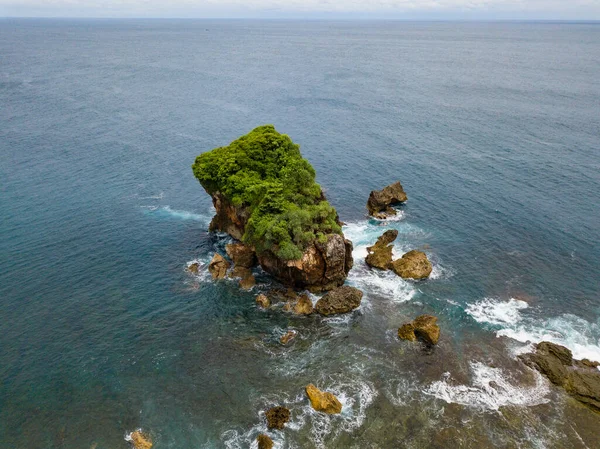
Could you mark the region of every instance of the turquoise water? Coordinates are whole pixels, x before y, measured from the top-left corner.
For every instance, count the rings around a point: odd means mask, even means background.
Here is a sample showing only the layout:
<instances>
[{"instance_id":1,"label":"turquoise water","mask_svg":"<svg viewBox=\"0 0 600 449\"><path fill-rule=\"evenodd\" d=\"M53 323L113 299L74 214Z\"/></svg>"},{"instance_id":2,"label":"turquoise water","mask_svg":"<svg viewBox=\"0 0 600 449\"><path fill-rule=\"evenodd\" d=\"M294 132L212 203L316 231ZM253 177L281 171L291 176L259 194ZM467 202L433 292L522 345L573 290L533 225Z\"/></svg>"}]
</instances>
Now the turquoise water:
<instances>
[{"instance_id":1,"label":"turquoise water","mask_svg":"<svg viewBox=\"0 0 600 449\"><path fill-rule=\"evenodd\" d=\"M600 360L600 208L600 27L596 24L229 21L71 21L0 20L0 318L0 448L127 448L126 434L140 427L152 434L156 448L246 448L266 429L263 411L271 405L289 404L293 419L285 430L270 433L279 448L332 447L596 447L599 418L514 361L529 343L547 339L569 346L576 356ZM351 315L331 319L293 317L280 310L260 311L253 298L273 282L258 271L259 284L251 293L240 292L235 281L211 282L204 271L194 277L185 270L190 261L206 262L229 240L206 232L212 214L211 201L194 178L190 168L196 154L225 144L263 123L272 123L299 143L355 245L356 264L347 281L366 292L362 307ZM395 253L424 248L434 263L433 277L425 282L411 282L368 270L362 261L366 249L387 227L400 230ZM383 223L367 219L365 206L369 191L400 179L409 197L397 220ZM423 312L438 315L443 337L433 352L396 340L399 325ZM342 416L320 416L309 408L302 387L311 382L338 395L345 406ZM277 338L291 327L300 335L291 347L280 347Z\"/></svg>"}]
</instances>

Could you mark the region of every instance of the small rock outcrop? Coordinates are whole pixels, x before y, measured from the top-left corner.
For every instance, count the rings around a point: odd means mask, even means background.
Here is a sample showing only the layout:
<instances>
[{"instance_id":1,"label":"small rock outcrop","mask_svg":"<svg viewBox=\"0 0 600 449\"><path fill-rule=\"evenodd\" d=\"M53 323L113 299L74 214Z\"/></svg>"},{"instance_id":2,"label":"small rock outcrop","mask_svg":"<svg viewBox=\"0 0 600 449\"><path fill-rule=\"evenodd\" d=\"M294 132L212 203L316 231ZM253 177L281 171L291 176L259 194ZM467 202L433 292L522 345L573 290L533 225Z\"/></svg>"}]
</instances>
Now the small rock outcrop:
<instances>
[{"instance_id":1,"label":"small rock outcrop","mask_svg":"<svg viewBox=\"0 0 600 449\"><path fill-rule=\"evenodd\" d=\"M152 449L153 445L151 438L140 430L138 430L131 433L130 438L132 444L135 449Z\"/></svg>"},{"instance_id":2,"label":"small rock outcrop","mask_svg":"<svg viewBox=\"0 0 600 449\"><path fill-rule=\"evenodd\" d=\"M188 269L188 271L194 274L198 274L199 270L199 263L195 263L197 262L191 264L187 267Z\"/></svg>"},{"instance_id":3,"label":"small rock outcrop","mask_svg":"<svg viewBox=\"0 0 600 449\"><path fill-rule=\"evenodd\" d=\"M270 307L271 303L269 298L264 294L258 294L256 298L256 302L259 307L265 308L265 309Z\"/></svg>"},{"instance_id":4,"label":"small rock outcrop","mask_svg":"<svg viewBox=\"0 0 600 449\"><path fill-rule=\"evenodd\" d=\"M421 315L409 323L406 323L399 328L398 333L398 337L405 340L414 341L418 339L429 345L435 345L439 341L440 329L437 323L437 317L429 315Z\"/></svg>"},{"instance_id":5,"label":"small rock outcrop","mask_svg":"<svg viewBox=\"0 0 600 449\"><path fill-rule=\"evenodd\" d=\"M272 449L274 444L271 438L267 435L263 434L259 434L257 438L258 449Z\"/></svg>"},{"instance_id":6,"label":"small rock outcrop","mask_svg":"<svg viewBox=\"0 0 600 449\"><path fill-rule=\"evenodd\" d=\"M280 342L282 345L286 345L291 341L296 338L297 335L297 331L293 330L289 330L280 338Z\"/></svg>"},{"instance_id":7,"label":"small rock outcrop","mask_svg":"<svg viewBox=\"0 0 600 449\"><path fill-rule=\"evenodd\" d=\"M386 187L379 191L371 191L367 204L369 215L379 219L384 219L390 216L396 215L396 211L391 206L391 205L407 201L407 196L400 182L397 182Z\"/></svg>"},{"instance_id":8,"label":"small rock outcrop","mask_svg":"<svg viewBox=\"0 0 600 449\"><path fill-rule=\"evenodd\" d=\"M597 368L598 364L585 359L581 360L573 359L572 353L568 348L549 342L544 341L536 345L535 353L523 354L519 357L524 363L542 373L554 384L562 388L573 397L595 411L600 413L600 372Z\"/></svg>"},{"instance_id":9,"label":"small rock outcrop","mask_svg":"<svg viewBox=\"0 0 600 449\"><path fill-rule=\"evenodd\" d=\"M234 267L239 267L252 268L257 264L257 260L255 250L250 246L246 245L242 243L234 243L230 244L227 244L225 248L227 254L234 264Z\"/></svg>"},{"instance_id":10,"label":"small rock outcrop","mask_svg":"<svg viewBox=\"0 0 600 449\"><path fill-rule=\"evenodd\" d=\"M233 270L231 271L230 276L232 278L240 278L239 284L242 289L248 290L252 288L256 283L255 277L253 275L251 269L241 266L235 266Z\"/></svg>"},{"instance_id":11,"label":"small rock outcrop","mask_svg":"<svg viewBox=\"0 0 600 449\"><path fill-rule=\"evenodd\" d=\"M401 258L394 261L389 265L390 269L403 278L421 279L426 278L431 274L432 266L425 253L416 250L412 250L403 255Z\"/></svg>"},{"instance_id":12,"label":"small rock outcrop","mask_svg":"<svg viewBox=\"0 0 600 449\"><path fill-rule=\"evenodd\" d=\"M290 410L286 408L281 406L277 406L266 411L267 425L269 429L275 429L282 430L290 418Z\"/></svg>"},{"instance_id":13,"label":"small rock outcrop","mask_svg":"<svg viewBox=\"0 0 600 449\"><path fill-rule=\"evenodd\" d=\"M225 278L227 271L231 264L221 255L216 252L208 267L209 271L211 274L213 279L221 279Z\"/></svg>"},{"instance_id":14,"label":"small rock outcrop","mask_svg":"<svg viewBox=\"0 0 600 449\"><path fill-rule=\"evenodd\" d=\"M307 315L312 314L314 310L312 302L306 293L301 295L292 297L287 302L284 307L284 311L291 311L298 315Z\"/></svg>"},{"instance_id":15,"label":"small rock outcrop","mask_svg":"<svg viewBox=\"0 0 600 449\"><path fill-rule=\"evenodd\" d=\"M311 403L311 406L317 411L324 412L330 414L337 414L341 413L342 405L338 399L331 393L321 391L312 384L309 384L305 389L307 395Z\"/></svg>"},{"instance_id":16,"label":"small rock outcrop","mask_svg":"<svg viewBox=\"0 0 600 449\"><path fill-rule=\"evenodd\" d=\"M398 230L387 230L380 236L375 244L367 248L368 254L366 257L366 263L372 267L382 269L388 269L392 261L392 253L393 245L390 244L398 237Z\"/></svg>"},{"instance_id":17,"label":"small rock outcrop","mask_svg":"<svg viewBox=\"0 0 600 449\"><path fill-rule=\"evenodd\" d=\"M349 312L359 307L363 296L363 292L356 288L348 286L342 286L332 290L319 299L315 306L315 310L320 314L324 316Z\"/></svg>"}]
</instances>

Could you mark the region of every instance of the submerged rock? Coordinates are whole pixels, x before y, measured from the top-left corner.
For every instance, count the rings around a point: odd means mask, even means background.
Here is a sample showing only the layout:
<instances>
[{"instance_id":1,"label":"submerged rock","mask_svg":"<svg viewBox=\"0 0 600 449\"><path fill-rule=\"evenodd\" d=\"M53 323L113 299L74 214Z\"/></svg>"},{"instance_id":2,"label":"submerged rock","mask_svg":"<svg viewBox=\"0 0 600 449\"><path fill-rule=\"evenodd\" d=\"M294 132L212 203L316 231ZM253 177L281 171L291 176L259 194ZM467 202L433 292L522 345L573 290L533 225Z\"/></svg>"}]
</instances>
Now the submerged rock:
<instances>
[{"instance_id":1,"label":"submerged rock","mask_svg":"<svg viewBox=\"0 0 600 449\"><path fill-rule=\"evenodd\" d=\"M291 341L296 338L297 334L297 331L293 330L289 330L280 338L280 342L282 345L286 345Z\"/></svg>"},{"instance_id":2,"label":"submerged rock","mask_svg":"<svg viewBox=\"0 0 600 449\"><path fill-rule=\"evenodd\" d=\"M330 414L337 414L341 413L342 405L338 399L331 393L321 391L312 384L310 384L304 388L313 408L318 411Z\"/></svg>"},{"instance_id":3,"label":"submerged rock","mask_svg":"<svg viewBox=\"0 0 600 449\"><path fill-rule=\"evenodd\" d=\"M366 257L366 262L369 266L381 269L388 269L392 260L392 254L393 246L390 244L398 237L398 230L387 230L381 235L373 246L367 247L368 254Z\"/></svg>"},{"instance_id":4,"label":"submerged rock","mask_svg":"<svg viewBox=\"0 0 600 449\"><path fill-rule=\"evenodd\" d=\"M265 294L259 294L258 296L257 294L256 301L257 305L263 308L269 308L271 304L270 300L269 299Z\"/></svg>"},{"instance_id":5,"label":"submerged rock","mask_svg":"<svg viewBox=\"0 0 600 449\"><path fill-rule=\"evenodd\" d=\"M363 292L353 287L347 286L343 286L332 290L319 299L315 306L315 310L322 315L330 315L350 312L351 311L359 307L363 296Z\"/></svg>"},{"instance_id":6,"label":"submerged rock","mask_svg":"<svg viewBox=\"0 0 600 449\"><path fill-rule=\"evenodd\" d=\"M269 429L276 429L280 430L284 428L285 424L289 421L290 417L290 410L286 408L281 406L277 406L266 411L267 425Z\"/></svg>"},{"instance_id":7,"label":"submerged rock","mask_svg":"<svg viewBox=\"0 0 600 449\"><path fill-rule=\"evenodd\" d=\"M414 341L418 339L430 345L435 345L439 341L440 329L437 324L437 317L429 315L421 315L409 323L406 323L399 328L398 333L398 337L405 340Z\"/></svg>"},{"instance_id":8,"label":"submerged rock","mask_svg":"<svg viewBox=\"0 0 600 449\"><path fill-rule=\"evenodd\" d=\"M407 196L402 187L399 181L390 185L379 191L371 191L367 204L367 207L369 214L377 218L387 218L385 217L396 215L396 211L390 207L391 205L407 201Z\"/></svg>"},{"instance_id":9,"label":"submerged rock","mask_svg":"<svg viewBox=\"0 0 600 449\"><path fill-rule=\"evenodd\" d=\"M421 279L426 278L431 274L432 266L425 253L416 250L412 250L403 255L401 258L391 262L390 269L403 278Z\"/></svg>"},{"instance_id":10,"label":"submerged rock","mask_svg":"<svg viewBox=\"0 0 600 449\"><path fill-rule=\"evenodd\" d=\"M251 247L242 243L233 243L226 245L226 252L229 257L233 262L235 267L240 267L251 268L255 266L257 262L257 260L254 248Z\"/></svg>"},{"instance_id":11,"label":"submerged rock","mask_svg":"<svg viewBox=\"0 0 600 449\"><path fill-rule=\"evenodd\" d=\"M225 278L227 271L231 264L221 255L216 252L209 265L208 269L211 274L213 279L221 279Z\"/></svg>"},{"instance_id":12,"label":"submerged rock","mask_svg":"<svg viewBox=\"0 0 600 449\"><path fill-rule=\"evenodd\" d=\"M596 412L600 412L600 373L596 364L586 359L580 361L574 360L571 352L568 348L549 342L544 341L536 345L536 352L520 355L519 358L527 365L537 370L544 375L554 384L565 389L570 395Z\"/></svg>"},{"instance_id":13,"label":"submerged rock","mask_svg":"<svg viewBox=\"0 0 600 449\"><path fill-rule=\"evenodd\" d=\"M130 438L132 444L135 449L152 449L153 445L152 441L148 435L144 433L140 430L138 430L131 433Z\"/></svg>"},{"instance_id":14,"label":"submerged rock","mask_svg":"<svg viewBox=\"0 0 600 449\"><path fill-rule=\"evenodd\" d=\"M257 438L258 449L272 449L274 444L271 438L267 435L263 434L259 434Z\"/></svg>"}]
</instances>

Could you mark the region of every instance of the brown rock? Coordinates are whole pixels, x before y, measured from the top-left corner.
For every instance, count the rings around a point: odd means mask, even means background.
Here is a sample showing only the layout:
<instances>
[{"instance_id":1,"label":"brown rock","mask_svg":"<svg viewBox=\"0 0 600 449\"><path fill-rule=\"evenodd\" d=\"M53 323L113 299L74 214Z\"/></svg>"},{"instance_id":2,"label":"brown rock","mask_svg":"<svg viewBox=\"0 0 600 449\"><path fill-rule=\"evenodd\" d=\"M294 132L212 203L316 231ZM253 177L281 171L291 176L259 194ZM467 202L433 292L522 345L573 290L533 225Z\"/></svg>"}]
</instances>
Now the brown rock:
<instances>
[{"instance_id":1,"label":"brown rock","mask_svg":"<svg viewBox=\"0 0 600 449\"><path fill-rule=\"evenodd\" d=\"M152 441L148 435L139 430L132 432L130 436L132 444L135 449L151 449L153 445Z\"/></svg>"},{"instance_id":2,"label":"brown rock","mask_svg":"<svg viewBox=\"0 0 600 449\"><path fill-rule=\"evenodd\" d=\"M257 305L263 308L269 308L271 304L269 298L264 294L260 294L256 297L256 301Z\"/></svg>"},{"instance_id":3,"label":"brown rock","mask_svg":"<svg viewBox=\"0 0 600 449\"><path fill-rule=\"evenodd\" d=\"M294 307L294 313L301 315L308 315L313 313L313 306L312 302L307 294L302 294L298 299Z\"/></svg>"},{"instance_id":4,"label":"brown rock","mask_svg":"<svg viewBox=\"0 0 600 449\"><path fill-rule=\"evenodd\" d=\"M429 315L421 315L411 322L405 324L398 329L398 337L405 340L414 341L418 339L430 345L435 345L439 341L440 329L437 324L437 317Z\"/></svg>"},{"instance_id":5,"label":"brown rock","mask_svg":"<svg viewBox=\"0 0 600 449\"><path fill-rule=\"evenodd\" d=\"M280 338L280 342L282 345L286 345L291 341L296 338L297 334L297 331L293 330L289 330Z\"/></svg>"},{"instance_id":6,"label":"brown rock","mask_svg":"<svg viewBox=\"0 0 600 449\"><path fill-rule=\"evenodd\" d=\"M257 438L258 448L259 449L272 449L274 444L271 438L268 436L264 434L259 434Z\"/></svg>"},{"instance_id":7,"label":"brown rock","mask_svg":"<svg viewBox=\"0 0 600 449\"><path fill-rule=\"evenodd\" d=\"M309 384L305 390L313 408L318 411L330 414L337 414L341 413L342 405L338 399L331 393L321 391L312 384Z\"/></svg>"},{"instance_id":8,"label":"brown rock","mask_svg":"<svg viewBox=\"0 0 600 449\"><path fill-rule=\"evenodd\" d=\"M381 269L387 269L392 261L392 254L393 246L390 244L397 238L398 232L397 230L387 230L378 239L374 246L367 247L368 254L366 258L366 262L369 266Z\"/></svg>"},{"instance_id":9,"label":"brown rock","mask_svg":"<svg viewBox=\"0 0 600 449\"><path fill-rule=\"evenodd\" d=\"M329 315L349 312L359 307L363 296L363 292L353 287L347 286L342 286L332 290L319 299L315 306L315 310L322 315Z\"/></svg>"},{"instance_id":10,"label":"brown rock","mask_svg":"<svg viewBox=\"0 0 600 449\"><path fill-rule=\"evenodd\" d=\"M251 247L242 243L234 243L226 245L226 250L227 254L233 262L235 267L236 266L248 268L251 268L255 266L257 262L257 260L254 248Z\"/></svg>"},{"instance_id":11,"label":"brown rock","mask_svg":"<svg viewBox=\"0 0 600 449\"><path fill-rule=\"evenodd\" d=\"M239 287L245 290L249 290L256 285L256 281L255 277L251 274L250 275L243 278L239 281Z\"/></svg>"},{"instance_id":12,"label":"brown rock","mask_svg":"<svg viewBox=\"0 0 600 449\"><path fill-rule=\"evenodd\" d=\"M421 279L426 278L431 274L432 266L424 252L413 250L403 255L401 258L391 262L390 267L395 273L403 278Z\"/></svg>"},{"instance_id":13,"label":"brown rock","mask_svg":"<svg viewBox=\"0 0 600 449\"><path fill-rule=\"evenodd\" d=\"M193 263L188 266L188 271L192 272L190 273L198 274L199 268L199 264L197 263Z\"/></svg>"},{"instance_id":14,"label":"brown rock","mask_svg":"<svg viewBox=\"0 0 600 449\"><path fill-rule=\"evenodd\" d=\"M290 413L289 409L281 406L277 406L266 411L266 415L267 423L269 429L278 429L280 430L284 428L285 424L289 421L290 417Z\"/></svg>"},{"instance_id":15,"label":"brown rock","mask_svg":"<svg viewBox=\"0 0 600 449\"><path fill-rule=\"evenodd\" d=\"M213 279L221 279L225 278L227 270L230 266L230 264L224 257L217 253L215 254L209 265L208 269L211 274Z\"/></svg>"},{"instance_id":16,"label":"brown rock","mask_svg":"<svg viewBox=\"0 0 600 449\"><path fill-rule=\"evenodd\" d=\"M571 351L567 348L550 342L540 342L536 347L535 353L519 355L519 358L525 363L543 374L554 384L565 389L566 392L596 412L600 412L600 372L594 364L588 360L583 361L573 360Z\"/></svg>"},{"instance_id":17,"label":"brown rock","mask_svg":"<svg viewBox=\"0 0 600 449\"><path fill-rule=\"evenodd\" d=\"M371 191L367 204L367 207L369 214L378 218L385 218L390 215L395 215L396 211L390 207L391 205L407 201L407 197L399 181L386 187L380 191Z\"/></svg>"}]
</instances>

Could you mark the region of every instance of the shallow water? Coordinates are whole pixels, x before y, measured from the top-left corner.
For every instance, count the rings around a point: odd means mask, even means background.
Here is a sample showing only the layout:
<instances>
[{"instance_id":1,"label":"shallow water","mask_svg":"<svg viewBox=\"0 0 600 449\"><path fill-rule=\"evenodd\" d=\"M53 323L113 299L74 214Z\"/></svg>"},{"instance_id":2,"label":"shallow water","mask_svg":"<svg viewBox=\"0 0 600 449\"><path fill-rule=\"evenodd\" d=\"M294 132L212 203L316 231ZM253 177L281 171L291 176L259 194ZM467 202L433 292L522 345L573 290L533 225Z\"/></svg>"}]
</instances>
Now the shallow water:
<instances>
[{"instance_id":1,"label":"shallow water","mask_svg":"<svg viewBox=\"0 0 600 449\"><path fill-rule=\"evenodd\" d=\"M599 418L514 360L534 342L548 340L569 346L576 356L600 360L600 213L596 194L600 189L600 26L589 24L182 21L56 21L0 20L0 211L0 447L14 448L126 448L125 435L139 427L151 432L157 448L246 448L265 430L264 410L275 404L289 404L293 419L284 431L269 432L279 448L332 447L553 447L596 448ZM262 123L273 123L300 144L355 245L355 266L347 281L366 292L360 310L341 318L293 317L278 308L266 312L255 308L254 295L273 284L267 274L257 272L259 283L252 292L240 292L235 281L212 282L203 269L196 277L185 271L192 260L204 265L229 239L207 233L213 207L189 169L197 154L230 141ZM413 282L367 269L363 261L366 249L387 228L399 229L395 255L414 248L425 250L435 265L431 280ZM400 179L410 197L397 219L385 223L364 217L369 191ZM421 312L439 316L442 339L433 351L396 340L397 327ZM335 393L345 406L341 416L321 416L309 407L302 390L308 382ZM300 334L290 347L281 347L277 339L290 327Z\"/></svg>"}]
</instances>

